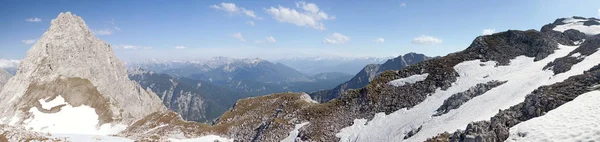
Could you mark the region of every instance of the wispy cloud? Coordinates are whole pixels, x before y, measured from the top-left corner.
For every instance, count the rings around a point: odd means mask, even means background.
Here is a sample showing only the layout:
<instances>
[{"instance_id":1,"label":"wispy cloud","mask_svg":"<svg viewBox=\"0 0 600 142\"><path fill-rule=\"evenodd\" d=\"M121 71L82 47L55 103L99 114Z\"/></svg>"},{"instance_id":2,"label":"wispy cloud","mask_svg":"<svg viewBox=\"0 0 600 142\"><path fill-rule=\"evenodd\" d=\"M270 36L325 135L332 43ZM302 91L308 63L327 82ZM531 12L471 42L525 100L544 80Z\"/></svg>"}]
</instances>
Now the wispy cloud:
<instances>
[{"instance_id":1,"label":"wispy cloud","mask_svg":"<svg viewBox=\"0 0 600 142\"><path fill-rule=\"evenodd\" d=\"M438 44L444 42L440 39L435 37L423 35L420 36L415 38L412 41L413 44Z\"/></svg>"},{"instance_id":2,"label":"wispy cloud","mask_svg":"<svg viewBox=\"0 0 600 142\"><path fill-rule=\"evenodd\" d=\"M254 21L247 21L246 23L252 26L256 26L255 25Z\"/></svg>"},{"instance_id":3,"label":"wispy cloud","mask_svg":"<svg viewBox=\"0 0 600 142\"><path fill-rule=\"evenodd\" d=\"M323 41L323 43L328 44L340 44L345 43L351 40L350 39L349 37L339 33L333 33L333 34L326 37L325 38Z\"/></svg>"},{"instance_id":4,"label":"wispy cloud","mask_svg":"<svg viewBox=\"0 0 600 142\"><path fill-rule=\"evenodd\" d=\"M235 33L231 34L231 37L235 38L243 42L245 42L246 41L241 33L237 32L239 33Z\"/></svg>"},{"instance_id":5,"label":"wispy cloud","mask_svg":"<svg viewBox=\"0 0 600 142\"><path fill-rule=\"evenodd\" d=\"M112 35L113 33L113 29L109 28L104 28L106 29L93 29L91 30L93 34L94 32L94 34L99 36L108 35Z\"/></svg>"},{"instance_id":6,"label":"wispy cloud","mask_svg":"<svg viewBox=\"0 0 600 142\"><path fill-rule=\"evenodd\" d=\"M25 44L31 44L35 43L37 39L28 39L27 40L23 40L21 41Z\"/></svg>"},{"instance_id":7,"label":"wispy cloud","mask_svg":"<svg viewBox=\"0 0 600 142\"><path fill-rule=\"evenodd\" d=\"M138 49L143 49L148 50L153 48L151 46L147 46L131 45L118 45L120 46L116 46L116 48L125 49L137 50Z\"/></svg>"},{"instance_id":8,"label":"wispy cloud","mask_svg":"<svg viewBox=\"0 0 600 142\"><path fill-rule=\"evenodd\" d=\"M188 47L182 46L176 46L175 49L186 49Z\"/></svg>"},{"instance_id":9,"label":"wispy cloud","mask_svg":"<svg viewBox=\"0 0 600 142\"><path fill-rule=\"evenodd\" d=\"M402 7L406 7L408 5L404 2L403 2L399 5Z\"/></svg>"},{"instance_id":10,"label":"wispy cloud","mask_svg":"<svg viewBox=\"0 0 600 142\"><path fill-rule=\"evenodd\" d=\"M385 43L384 38L376 38L378 39L374 39L373 42L378 43L384 43L384 41Z\"/></svg>"},{"instance_id":11,"label":"wispy cloud","mask_svg":"<svg viewBox=\"0 0 600 142\"><path fill-rule=\"evenodd\" d=\"M336 18L329 15L323 11L321 11L317 5L313 3L309 3L302 1L296 3L296 7L300 9L299 10L283 7L284 6L272 7L266 9L267 13L271 15L275 19L280 22L289 23L299 26L311 27L318 30L325 30L325 27L322 21L325 20L331 20Z\"/></svg>"},{"instance_id":12,"label":"wispy cloud","mask_svg":"<svg viewBox=\"0 0 600 142\"><path fill-rule=\"evenodd\" d=\"M257 40L254 42L258 44L265 43L275 43L276 41L276 39L272 36L268 36L270 37L266 37L265 40Z\"/></svg>"},{"instance_id":13,"label":"wispy cloud","mask_svg":"<svg viewBox=\"0 0 600 142\"><path fill-rule=\"evenodd\" d=\"M485 29L482 31L482 35L490 35L495 33L495 29Z\"/></svg>"},{"instance_id":14,"label":"wispy cloud","mask_svg":"<svg viewBox=\"0 0 600 142\"><path fill-rule=\"evenodd\" d=\"M121 31L121 29L120 28L116 26L116 23L114 19L111 20L106 22L110 28L95 29L91 29L91 32L98 36L112 35L112 34L116 32Z\"/></svg>"},{"instance_id":15,"label":"wispy cloud","mask_svg":"<svg viewBox=\"0 0 600 142\"><path fill-rule=\"evenodd\" d=\"M30 22L41 22L42 20L42 19L35 17L33 18L29 18L25 19L25 21Z\"/></svg>"},{"instance_id":16,"label":"wispy cloud","mask_svg":"<svg viewBox=\"0 0 600 142\"><path fill-rule=\"evenodd\" d=\"M236 6L234 3L226 3L224 2L218 5L212 5L210 6L211 8L219 10L224 11L231 14L242 14L252 18L259 19L261 18L257 16L256 15L253 10L249 10L245 8Z\"/></svg>"}]
</instances>

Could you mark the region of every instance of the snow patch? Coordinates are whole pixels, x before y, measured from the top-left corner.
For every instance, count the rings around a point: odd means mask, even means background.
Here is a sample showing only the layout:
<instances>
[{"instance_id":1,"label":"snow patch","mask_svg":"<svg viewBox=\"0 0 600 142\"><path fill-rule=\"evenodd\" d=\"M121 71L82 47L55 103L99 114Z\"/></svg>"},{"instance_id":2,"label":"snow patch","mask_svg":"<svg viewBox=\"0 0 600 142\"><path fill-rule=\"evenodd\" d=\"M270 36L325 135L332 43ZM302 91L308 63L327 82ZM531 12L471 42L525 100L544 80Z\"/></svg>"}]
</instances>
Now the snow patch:
<instances>
[{"instance_id":1,"label":"snow patch","mask_svg":"<svg viewBox=\"0 0 600 142\"><path fill-rule=\"evenodd\" d=\"M578 52L573 54L572 53L571 57L578 57L582 55Z\"/></svg>"},{"instance_id":2,"label":"snow patch","mask_svg":"<svg viewBox=\"0 0 600 142\"><path fill-rule=\"evenodd\" d=\"M593 91L581 95L569 102L555 109L550 111L543 116L537 117L521 123L510 128L510 135L506 142L521 141L600 141L600 124L598 121L600 118L600 103L600 91Z\"/></svg>"},{"instance_id":3,"label":"snow patch","mask_svg":"<svg viewBox=\"0 0 600 142\"><path fill-rule=\"evenodd\" d=\"M284 138L286 139L281 140L281 142L295 142L295 140L299 133L299 129L308 124L310 123L308 122L303 122L305 123L297 124L296 123L294 130L293 130L289 133L288 137Z\"/></svg>"},{"instance_id":4,"label":"snow patch","mask_svg":"<svg viewBox=\"0 0 600 142\"><path fill-rule=\"evenodd\" d=\"M45 99L40 99L39 102L41 105L43 109L49 110L54 107L57 106L66 104L65 99L60 95L56 97L54 97L56 98L48 102L45 101Z\"/></svg>"},{"instance_id":5,"label":"snow patch","mask_svg":"<svg viewBox=\"0 0 600 142\"><path fill-rule=\"evenodd\" d=\"M570 29L574 29L586 34L587 35L593 35L600 34L600 25L594 25L588 26L584 25L585 20L571 18L567 18L562 22L567 23L562 25L557 25L553 30L561 32L563 32Z\"/></svg>"},{"instance_id":6,"label":"snow patch","mask_svg":"<svg viewBox=\"0 0 600 142\"><path fill-rule=\"evenodd\" d=\"M421 130L413 136L404 141L423 141L438 134L446 131L450 132L463 128L472 121L486 120L495 115L500 109L506 109L523 101L526 95L541 86L563 81L571 76L581 74L595 65L600 59L600 52L597 52L587 57L581 62L575 65L567 72L555 75L552 71L542 69L549 63L558 58L566 56L578 46L569 46L559 45L559 48L554 53L543 59L535 62L533 57L519 56L511 60L510 64L506 66L497 66L495 61L482 62L479 60L465 61L453 67L459 75L451 87L446 90L438 89L421 103L409 109L404 108L387 115L383 112L375 115L373 119L364 124L364 120L355 121L353 125L342 129L336 136L342 140L361 141L395 141L402 140L407 133L422 126ZM459 92L463 92L480 83L485 83L493 80L502 81L507 81L507 83L496 87L479 96L474 98L463 104L460 108L451 110L447 113L441 116L431 117L449 96Z\"/></svg>"},{"instance_id":7,"label":"snow patch","mask_svg":"<svg viewBox=\"0 0 600 142\"><path fill-rule=\"evenodd\" d=\"M128 126L117 124L118 125L104 124L97 128L99 121L95 109L85 105L74 107L69 104L64 102L64 98L58 95L55 99L47 103L40 100L44 109L49 109L59 104L63 104L66 106L61 107L59 112L53 113L46 113L39 111L37 107L32 107L29 111L31 117L23 121L25 127L30 130L47 133L60 134L76 134L99 135L105 135L116 134L125 129Z\"/></svg>"},{"instance_id":8,"label":"snow patch","mask_svg":"<svg viewBox=\"0 0 600 142\"><path fill-rule=\"evenodd\" d=\"M229 139L214 135L206 135L208 136L203 136L198 138L188 139L169 139L169 141L174 142L213 142L217 141L222 142L231 142L235 141L233 139Z\"/></svg>"},{"instance_id":9,"label":"snow patch","mask_svg":"<svg viewBox=\"0 0 600 142\"><path fill-rule=\"evenodd\" d=\"M402 78L390 81L390 82L387 83L390 85L395 86L397 87L409 84L412 84L421 81L425 80L429 74L427 73L423 74L414 75L404 78Z\"/></svg>"}]
</instances>

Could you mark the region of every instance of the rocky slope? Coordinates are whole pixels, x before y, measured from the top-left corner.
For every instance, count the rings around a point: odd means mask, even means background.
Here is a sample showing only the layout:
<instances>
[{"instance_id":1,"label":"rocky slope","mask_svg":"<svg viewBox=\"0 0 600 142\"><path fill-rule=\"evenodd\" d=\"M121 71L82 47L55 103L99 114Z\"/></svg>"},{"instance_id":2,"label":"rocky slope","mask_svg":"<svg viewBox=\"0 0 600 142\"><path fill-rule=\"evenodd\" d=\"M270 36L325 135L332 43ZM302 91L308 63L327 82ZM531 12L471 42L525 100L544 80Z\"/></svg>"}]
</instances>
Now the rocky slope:
<instances>
[{"instance_id":1,"label":"rocky slope","mask_svg":"<svg viewBox=\"0 0 600 142\"><path fill-rule=\"evenodd\" d=\"M384 64L371 64L367 65L358 73L348 81L345 82L332 89L328 90L323 90L310 93L311 97L315 100L321 102L325 102L338 97L346 91L352 89L356 89L364 87L370 82L379 74L387 70L398 70L416 63L426 60L431 59L431 57L428 57L422 54L413 53L409 53L402 56L387 60Z\"/></svg>"},{"instance_id":2,"label":"rocky slope","mask_svg":"<svg viewBox=\"0 0 600 142\"><path fill-rule=\"evenodd\" d=\"M68 12L60 14L56 19L51 21L50 27L31 48L20 64L17 74L9 80L0 94L0 103L5 105L0 106L0 119L2 123L14 126L21 126L31 130L45 132L101 134L109 134L118 132L125 126L154 112L165 110L157 96L153 93L142 88L135 82L128 79L125 64L116 58L110 45L96 38L86 25L82 18Z\"/></svg>"},{"instance_id":3,"label":"rocky slope","mask_svg":"<svg viewBox=\"0 0 600 142\"><path fill-rule=\"evenodd\" d=\"M301 99L284 99L282 94L240 100L232 109L221 117L214 126L198 126L190 127L182 125L175 127L166 126L159 129L183 129L200 128L189 132L201 135L213 134L245 141L271 141L286 138L308 141L422 141L440 134L431 141L504 141L510 136L514 141L529 135L524 133L510 134L521 130L511 130L516 124L530 121L572 100L579 95L598 88L598 74L600 55L596 41L600 32L586 31L579 27L572 30L559 31L560 24L551 30L506 31L490 35L477 37L467 49L438 58L427 60L396 71L385 71L379 75L364 88L347 91L338 98L325 103L289 104ZM576 27L595 19L586 19L569 18L561 20L563 25L570 24ZM569 57L584 58L583 60L564 60ZM148 128L156 124L139 123ZM466 128L467 129L452 133L443 133ZM583 46L586 44L594 44L594 46ZM246 115L230 115L240 113ZM558 66L560 72L555 72ZM159 115L155 119L163 118Z\"/></svg>"}]
</instances>

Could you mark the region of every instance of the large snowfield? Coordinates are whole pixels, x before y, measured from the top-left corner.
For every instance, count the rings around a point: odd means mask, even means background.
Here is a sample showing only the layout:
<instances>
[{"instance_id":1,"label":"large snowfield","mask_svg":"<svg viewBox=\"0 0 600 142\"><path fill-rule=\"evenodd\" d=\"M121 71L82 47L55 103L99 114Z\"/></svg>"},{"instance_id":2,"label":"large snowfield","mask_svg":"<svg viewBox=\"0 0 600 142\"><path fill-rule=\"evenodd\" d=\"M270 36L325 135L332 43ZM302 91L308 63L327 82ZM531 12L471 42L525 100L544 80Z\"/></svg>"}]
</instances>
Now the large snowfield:
<instances>
[{"instance_id":1,"label":"large snowfield","mask_svg":"<svg viewBox=\"0 0 600 142\"><path fill-rule=\"evenodd\" d=\"M510 136L507 140L508 142L517 141L568 141L572 142L579 141L600 141L600 102L600 91L592 91L587 93L586 93L579 96L573 100L555 109L550 111L544 115L518 124L510 128Z\"/></svg>"},{"instance_id":2,"label":"large snowfield","mask_svg":"<svg viewBox=\"0 0 600 142\"><path fill-rule=\"evenodd\" d=\"M487 120L498 112L498 110L506 109L523 101L525 96L537 88L543 85L547 85L562 81L571 76L581 74L595 65L600 61L600 52L596 52L592 55L588 56L581 62L575 65L567 72L555 75L551 70L543 70L544 66L558 58L566 56L579 46L567 46L559 45L559 49L552 54L542 60L534 62L533 58L522 56L517 57L511 60L510 65L495 67L496 63L494 61L482 62L478 60L468 61L459 64L453 67L460 75L452 86L446 90L439 89L425 100L421 103L408 110L405 108L387 115L383 113L378 113L372 120L368 121L364 119L357 119L353 125L343 129L336 135L343 141L395 141L402 140L407 133L422 126L421 130L413 136L404 141L423 141L429 138L445 131L452 132L458 129L463 129L470 122L482 120ZM432 116L438 107L442 105L445 99L449 98L453 94L465 91L479 83L485 83L494 80L503 81L507 82L479 96L475 97L458 108L451 110L446 114L435 117Z\"/></svg>"},{"instance_id":3,"label":"large snowfield","mask_svg":"<svg viewBox=\"0 0 600 142\"><path fill-rule=\"evenodd\" d=\"M35 107L33 107L28 111L33 115L28 119L24 120L25 127L30 130L47 133L74 134L99 135L105 135L116 134L128 127L124 125L118 125L104 124L97 128L99 121L98 116L96 113L95 109L85 105L74 107L67 103L65 101L63 97L59 95L54 99L48 102L43 99L39 101L43 109L49 109L56 106L63 105L57 113L46 113L42 112Z\"/></svg>"}]
</instances>

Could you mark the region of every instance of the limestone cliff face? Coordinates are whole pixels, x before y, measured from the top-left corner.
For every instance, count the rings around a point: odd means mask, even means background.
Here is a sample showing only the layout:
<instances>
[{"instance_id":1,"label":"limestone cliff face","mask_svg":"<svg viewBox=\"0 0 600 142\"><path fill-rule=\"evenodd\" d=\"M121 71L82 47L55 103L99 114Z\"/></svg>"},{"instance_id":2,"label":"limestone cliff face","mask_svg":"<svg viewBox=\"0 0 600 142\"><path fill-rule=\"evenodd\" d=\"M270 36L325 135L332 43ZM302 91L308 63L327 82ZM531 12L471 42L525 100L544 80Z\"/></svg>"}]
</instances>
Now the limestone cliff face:
<instances>
[{"instance_id":1,"label":"limestone cliff face","mask_svg":"<svg viewBox=\"0 0 600 142\"><path fill-rule=\"evenodd\" d=\"M81 17L66 12L61 14L55 19L51 21L51 26L30 49L21 63L15 76L8 81L0 94L0 104L7 104L0 106L0 118L5 118L3 123L16 120L17 124L25 118L13 118L13 116L22 116L30 108L40 106L36 99L44 99L48 101L60 95L64 97L72 96L74 98L65 98L67 104L74 103L89 106L97 106L96 111L100 117L110 117L105 121L100 122L126 125L156 111L166 110L160 100L155 94L140 87L139 83L129 80L125 64L116 58L110 45L94 36ZM89 101L90 92L97 92L98 100ZM54 89L57 85L66 85L67 89L63 88ZM92 105L85 102L101 102ZM69 92L82 95L65 94ZM78 82L68 82L76 79ZM47 94L41 97L37 94Z\"/></svg>"}]
</instances>

